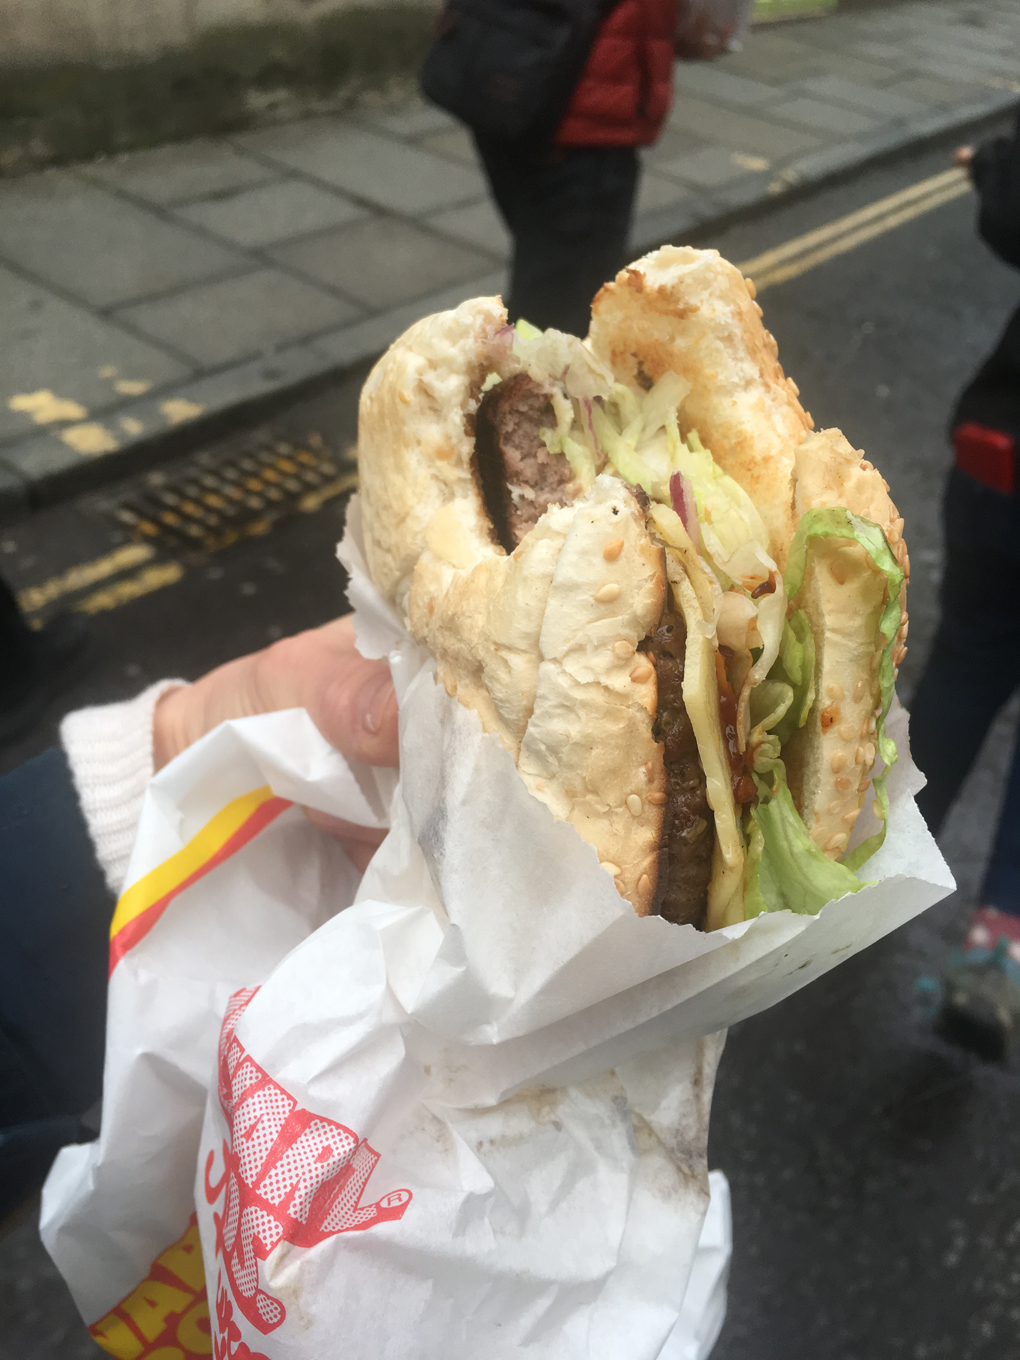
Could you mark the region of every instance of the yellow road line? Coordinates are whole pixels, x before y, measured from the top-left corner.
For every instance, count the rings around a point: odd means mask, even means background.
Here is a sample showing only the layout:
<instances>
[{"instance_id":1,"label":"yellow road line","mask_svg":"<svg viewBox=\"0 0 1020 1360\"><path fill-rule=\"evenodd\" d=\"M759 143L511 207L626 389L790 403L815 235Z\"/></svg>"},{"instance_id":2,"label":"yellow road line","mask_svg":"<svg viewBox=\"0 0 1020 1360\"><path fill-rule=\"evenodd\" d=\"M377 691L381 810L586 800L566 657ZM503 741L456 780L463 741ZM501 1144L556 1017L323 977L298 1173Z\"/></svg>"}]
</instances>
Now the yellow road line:
<instances>
[{"instance_id":1,"label":"yellow road line","mask_svg":"<svg viewBox=\"0 0 1020 1360\"><path fill-rule=\"evenodd\" d=\"M318 510L327 501L350 490L358 488L358 475L355 471L341 476L322 487L305 494L298 502L298 509L303 512L310 513Z\"/></svg>"},{"instance_id":2,"label":"yellow road line","mask_svg":"<svg viewBox=\"0 0 1020 1360\"><path fill-rule=\"evenodd\" d=\"M738 265L744 274L754 278L757 287L759 278L768 275L779 266L808 255L816 255L819 248L852 236L868 225L882 223L885 230L968 191L970 187L969 179L961 168L953 168L900 191ZM910 208L917 209L906 216L902 215Z\"/></svg>"},{"instance_id":3,"label":"yellow road line","mask_svg":"<svg viewBox=\"0 0 1020 1360\"><path fill-rule=\"evenodd\" d=\"M844 253L956 198L969 191L969 184L948 186L940 193L903 207L898 211L864 224L856 230L842 235L813 251L803 254L787 263L756 275L752 274L757 292L805 273L828 260ZM742 266L744 274L751 272Z\"/></svg>"},{"instance_id":4,"label":"yellow road line","mask_svg":"<svg viewBox=\"0 0 1020 1360\"><path fill-rule=\"evenodd\" d=\"M185 568L177 560L151 565L135 575L89 595L75 605L77 612L93 615L111 610L164 587L178 582L185 574Z\"/></svg>"},{"instance_id":5,"label":"yellow road line","mask_svg":"<svg viewBox=\"0 0 1020 1360\"><path fill-rule=\"evenodd\" d=\"M85 588L118 573L140 565L150 560L156 553L152 545L139 543L126 545L96 559L76 565L38 585L28 587L19 593L18 600L22 610L28 613L35 612L62 596Z\"/></svg>"}]
</instances>

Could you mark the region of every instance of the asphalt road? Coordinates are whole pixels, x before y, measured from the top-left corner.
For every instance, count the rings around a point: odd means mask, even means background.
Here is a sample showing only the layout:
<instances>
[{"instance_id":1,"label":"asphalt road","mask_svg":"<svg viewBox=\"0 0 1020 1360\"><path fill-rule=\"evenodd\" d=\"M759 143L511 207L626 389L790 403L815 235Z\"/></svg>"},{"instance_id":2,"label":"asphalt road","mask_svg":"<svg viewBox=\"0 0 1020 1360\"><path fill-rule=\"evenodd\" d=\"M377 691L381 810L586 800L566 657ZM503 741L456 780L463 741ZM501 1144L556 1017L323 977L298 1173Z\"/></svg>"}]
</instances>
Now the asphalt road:
<instances>
[{"instance_id":1,"label":"asphalt road","mask_svg":"<svg viewBox=\"0 0 1020 1360\"><path fill-rule=\"evenodd\" d=\"M1020 1356L1020 1083L1016 1073L972 1059L935 1038L913 988L918 974L937 972L948 946L961 937L990 839L1015 716L1003 714L946 830L943 846L961 885L955 897L779 1006L732 1030L720 1073L712 1123L711 1164L727 1171L733 1191L735 1242L729 1316L713 1360L1001 1360ZM345 452L352 440L357 377L238 440L163 471L162 489L187 500L204 474L222 489L244 458L309 456L306 479L275 503L265 501L232 522L237 542L224 548L225 524L200 520L191 537L161 537L159 487L140 479L0 531L0 569L20 590L58 578L70 567L124 549L141 519L151 524L149 557L97 582L71 578L39 613L90 599L97 645L93 668L29 737L1 755L3 769L51 743L59 714L83 703L124 697L162 674L197 675L218 662L342 611L344 580L331 552L342 528ZM818 425L838 425L884 471L905 519L912 560L910 653L901 672L900 695L909 703L935 621L941 557L938 500L950 459L944 426L954 395L988 349L1020 296L1020 279L994 260L974 236L972 199L963 196L762 294L766 319ZM0 1357L4 1360L73 1360L96 1355L28 1220L0 1243ZM946 148L867 173L708 240L734 260L744 260L940 171L948 164ZM171 582L122 604L116 600L161 580ZM271 519L303 499L305 509Z\"/></svg>"}]
</instances>

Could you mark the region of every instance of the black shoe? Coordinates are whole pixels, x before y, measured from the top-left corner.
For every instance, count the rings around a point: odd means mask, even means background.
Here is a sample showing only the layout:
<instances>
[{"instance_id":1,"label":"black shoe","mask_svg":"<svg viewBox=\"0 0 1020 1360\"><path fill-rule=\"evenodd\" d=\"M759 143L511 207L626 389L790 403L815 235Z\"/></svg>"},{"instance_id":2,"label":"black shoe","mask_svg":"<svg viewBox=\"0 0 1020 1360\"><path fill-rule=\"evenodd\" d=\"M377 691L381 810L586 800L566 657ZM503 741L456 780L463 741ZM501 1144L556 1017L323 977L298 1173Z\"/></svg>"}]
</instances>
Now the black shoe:
<instances>
[{"instance_id":1,"label":"black shoe","mask_svg":"<svg viewBox=\"0 0 1020 1360\"><path fill-rule=\"evenodd\" d=\"M0 687L0 745L9 744L29 730L39 719L50 702L80 676L89 658L92 636L88 623L80 614L66 613L57 616L27 640L20 672L14 679Z\"/></svg>"}]
</instances>

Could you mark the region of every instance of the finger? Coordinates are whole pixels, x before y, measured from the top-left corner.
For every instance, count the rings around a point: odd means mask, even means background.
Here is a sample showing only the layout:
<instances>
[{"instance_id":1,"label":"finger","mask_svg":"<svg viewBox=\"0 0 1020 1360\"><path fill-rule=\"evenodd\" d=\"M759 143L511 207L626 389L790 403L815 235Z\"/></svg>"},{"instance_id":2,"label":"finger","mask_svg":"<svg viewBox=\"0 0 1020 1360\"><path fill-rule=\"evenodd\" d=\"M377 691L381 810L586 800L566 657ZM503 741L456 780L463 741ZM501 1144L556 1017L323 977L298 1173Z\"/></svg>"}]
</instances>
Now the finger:
<instances>
[{"instance_id":1,"label":"finger","mask_svg":"<svg viewBox=\"0 0 1020 1360\"><path fill-rule=\"evenodd\" d=\"M347 617L275 644L259 657L258 670L260 696L266 710L291 706L304 707L324 737L350 761L375 765L397 765L398 744L398 712L388 662L368 660L357 651L352 619Z\"/></svg>"},{"instance_id":2,"label":"finger","mask_svg":"<svg viewBox=\"0 0 1020 1360\"><path fill-rule=\"evenodd\" d=\"M341 841L360 844L367 847L373 852L387 835L386 829L364 827L314 808L302 807L308 820Z\"/></svg>"},{"instance_id":3,"label":"finger","mask_svg":"<svg viewBox=\"0 0 1020 1360\"><path fill-rule=\"evenodd\" d=\"M376 848L363 842L341 840L341 844L352 862L359 872L364 873L375 854Z\"/></svg>"}]
</instances>

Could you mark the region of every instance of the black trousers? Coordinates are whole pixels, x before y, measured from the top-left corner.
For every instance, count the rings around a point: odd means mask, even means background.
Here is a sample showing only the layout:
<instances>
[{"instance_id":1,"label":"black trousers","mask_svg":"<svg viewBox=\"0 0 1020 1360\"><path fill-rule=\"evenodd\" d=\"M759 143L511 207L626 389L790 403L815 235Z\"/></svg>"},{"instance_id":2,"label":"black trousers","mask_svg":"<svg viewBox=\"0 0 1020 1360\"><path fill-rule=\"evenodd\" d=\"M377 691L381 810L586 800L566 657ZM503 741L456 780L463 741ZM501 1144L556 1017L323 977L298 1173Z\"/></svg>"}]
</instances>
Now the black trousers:
<instances>
[{"instance_id":1,"label":"black trousers","mask_svg":"<svg viewBox=\"0 0 1020 1360\"><path fill-rule=\"evenodd\" d=\"M1020 682L1020 499L987 487L954 468L949 478L944 505L946 556L941 596L941 619L911 710L910 733L913 758L929 782L916 800L932 831L937 833L975 759L994 719ZM1020 751L1015 748L993 848L982 889L981 903L1020 915Z\"/></svg>"},{"instance_id":2,"label":"black trousers","mask_svg":"<svg viewBox=\"0 0 1020 1360\"><path fill-rule=\"evenodd\" d=\"M108 939L113 903L96 857L63 750L52 749L0 777L0 1222L40 1187L59 1148L67 1143L89 1141L96 1131L82 1120L101 1097L104 1058Z\"/></svg>"},{"instance_id":3,"label":"black trousers","mask_svg":"<svg viewBox=\"0 0 1020 1360\"><path fill-rule=\"evenodd\" d=\"M496 202L514 240L510 294L506 305L512 322L522 317L541 329L551 327L584 337L587 333L592 299L603 283L612 278L624 263L639 166L634 147L563 148L552 146L529 148L476 134L475 141Z\"/></svg>"}]
</instances>

